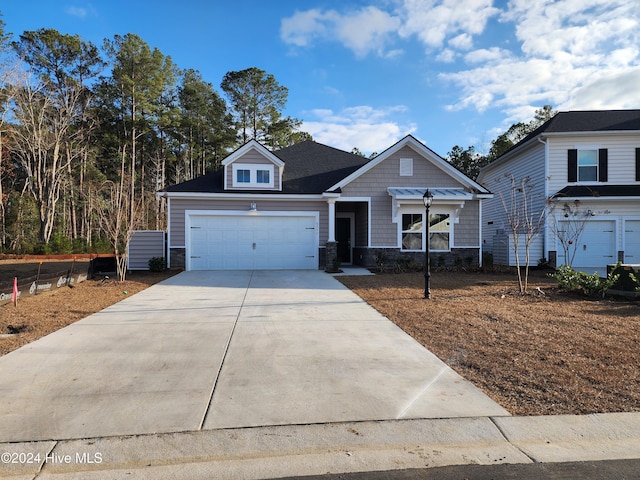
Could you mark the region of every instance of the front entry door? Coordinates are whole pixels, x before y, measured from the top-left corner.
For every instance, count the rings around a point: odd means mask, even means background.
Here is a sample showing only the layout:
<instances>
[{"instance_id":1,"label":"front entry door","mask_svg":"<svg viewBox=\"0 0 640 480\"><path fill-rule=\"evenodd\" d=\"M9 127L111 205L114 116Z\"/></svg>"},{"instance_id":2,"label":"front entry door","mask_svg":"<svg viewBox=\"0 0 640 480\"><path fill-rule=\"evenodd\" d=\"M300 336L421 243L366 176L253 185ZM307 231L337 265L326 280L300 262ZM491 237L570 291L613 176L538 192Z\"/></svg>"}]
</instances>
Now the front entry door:
<instances>
[{"instance_id":1,"label":"front entry door","mask_svg":"<svg viewBox=\"0 0 640 480\"><path fill-rule=\"evenodd\" d=\"M352 264L351 235L351 218L347 217L340 217L336 219L336 231L337 255L342 264Z\"/></svg>"}]
</instances>

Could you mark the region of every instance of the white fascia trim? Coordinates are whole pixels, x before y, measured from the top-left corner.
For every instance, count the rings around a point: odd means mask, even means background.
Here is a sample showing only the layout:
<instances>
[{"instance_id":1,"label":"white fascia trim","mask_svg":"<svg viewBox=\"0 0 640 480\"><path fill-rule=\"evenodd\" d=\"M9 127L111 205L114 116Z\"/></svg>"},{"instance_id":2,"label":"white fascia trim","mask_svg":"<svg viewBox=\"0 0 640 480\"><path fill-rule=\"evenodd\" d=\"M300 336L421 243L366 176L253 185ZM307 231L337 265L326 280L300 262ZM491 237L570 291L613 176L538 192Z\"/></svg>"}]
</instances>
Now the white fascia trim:
<instances>
[{"instance_id":1,"label":"white fascia trim","mask_svg":"<svg viewBox=\"0 0 640 480\"><path fill-rule=\"evenodd\" d=\"M370 170L395 153L405 146L409 146L413 149L420 155L431 161L436 166L465 185L469 187L475 188L484 193L489 193L487 189L469 178L450 165L446 160L441 157L410 135L401 140L366 164L327 190L334 190L343 187Z\"/></svg>"},{"instance_id":2,"label":"white fascia trim","mask_svg":"<svg viewBox=\"0 0 640 480\"><path fill-rule=\"evenodd\" d=\"M341 202L369 202L371 201L371 197L342 197L342 196L336 201Z\"/></svg>"},{"instance_id":3,"label":"white fascia trim","mask_svg":"<svg viewBox=\"0 0 640 480\"><path fill-rule=\"evenodd\" d=\"M285 200L315 201L324 199L323 194L314 194L310 195L300 194L283 194L229 193L207 193L185 192L165 192L165 196L168 198L193 199L262 199Z\"/></svg>"},{"instance_id":4,"label":"white fascia trim","mask_svg":"<svg viewBox=\"0 0 640 480\"><path fill-rule=\"evenodd\" d=\"M186 246L184 245L180 245L176 246L170 246L169 249L175 249L182 248L186 248Z\"/></svg>"},{"instance_id":5,"label":"white fascia trim","mask_svg":"<svg viewBox=\"0 0 640 480\"><path fill-rule=\"evenodd\" d=\"M640 130L614 130L608 131L582 131L550 132L546 132L541 134L542 138L549 137L558 137L581 136L593 136L610 135L614 136L625 135L637 135L640 131Z\"/></svg>"},{"instance_id":6,"label":"white fascia trim","mask_svg":"<svg viewBox=\"0 0 640 480\"><path fill-rule=\"evenodd\" d=\"M257 150L257 151L263 155L270 161L274 164L280 167L284 166L284 162L281 160L265 147L254 139L252 139L244 145L226 157L221 163L221 165L226 166L231 163L232 163L253 149Z\"/></svg>"}]
</instances>

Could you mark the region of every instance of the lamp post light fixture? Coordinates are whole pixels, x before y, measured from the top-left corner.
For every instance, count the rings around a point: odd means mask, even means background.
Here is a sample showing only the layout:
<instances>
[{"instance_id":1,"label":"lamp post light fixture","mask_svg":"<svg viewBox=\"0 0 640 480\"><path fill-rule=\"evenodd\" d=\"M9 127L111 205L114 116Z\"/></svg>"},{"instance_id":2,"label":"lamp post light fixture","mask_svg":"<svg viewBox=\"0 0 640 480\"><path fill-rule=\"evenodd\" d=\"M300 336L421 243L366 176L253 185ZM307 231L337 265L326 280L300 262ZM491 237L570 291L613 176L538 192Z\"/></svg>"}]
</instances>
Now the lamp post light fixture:
<instances>
[{"instance_id":1,"label":"lamp post light fixture","mask_svg":"<svg viewBox=\"0 0 640 480\"><path fill-rule=\"evenodd\" d=\"M430 270L430 209L433 199L433 195L428 188L423 196L423 201L426 211L425 224L426 222L425 257L425 264L424 271L425 282L424 299L431 299L430 284L430 279L431 275Z\"/></svg>"}]
</instances>

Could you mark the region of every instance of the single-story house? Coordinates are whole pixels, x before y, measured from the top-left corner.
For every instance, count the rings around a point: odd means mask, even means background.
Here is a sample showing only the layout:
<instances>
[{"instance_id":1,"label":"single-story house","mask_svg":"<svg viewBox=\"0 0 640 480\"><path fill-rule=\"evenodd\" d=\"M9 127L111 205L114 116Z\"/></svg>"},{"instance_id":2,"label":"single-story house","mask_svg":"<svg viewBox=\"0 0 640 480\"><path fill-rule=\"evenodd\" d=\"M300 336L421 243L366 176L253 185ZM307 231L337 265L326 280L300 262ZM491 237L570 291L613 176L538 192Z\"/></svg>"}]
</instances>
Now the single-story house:
<instances>
[{"instance_id":1,"label":"single-story house","mask_svg":"<svg viewBox=\"0 0 640 480\"><path fill-rule=\"evenodd\" d=\"M509 246L513 244L513 235L509 226L502 200L509 198L510 177L518 184L525 178L530 186L530 218L543 218L542 228L532 244L531 260L534 266L539 259L545 259L555 266L570 264L576 269L588 272L605 273L607 265L620 261L631 264L640 264L640 110L605 110L601 111L574 111L560 112L480 171L477 181L494 193L494 198L486 200L483 207L483 248L488 252L492 252L496 263L515 265L515 256Z\"/></svg>"},{"instance_id":2,"label":"single-story house","mask_svg":"<svg viewBox=\"0 0 640 480\"><path fill-rule=\"evenodd\" d=\"M431 250L435 261L444 264L462 263L477 264L481 262L481 203L492 196L489 191L463 174L412 136L407 136L374 158L370 159L311 141L305 141L277 151L270 151L255 140L251 140L224 159L219 170L167 188L159 193L168 203L168 253L170 266L189 270L278 269L307 269L330 268L338 260L342 266L353 264L373 266L382 261L392 263L403 257L406 261L423 262L426 247L423 196L427 188L433 195L430 223Z\"/></svg>"}]
</instances>

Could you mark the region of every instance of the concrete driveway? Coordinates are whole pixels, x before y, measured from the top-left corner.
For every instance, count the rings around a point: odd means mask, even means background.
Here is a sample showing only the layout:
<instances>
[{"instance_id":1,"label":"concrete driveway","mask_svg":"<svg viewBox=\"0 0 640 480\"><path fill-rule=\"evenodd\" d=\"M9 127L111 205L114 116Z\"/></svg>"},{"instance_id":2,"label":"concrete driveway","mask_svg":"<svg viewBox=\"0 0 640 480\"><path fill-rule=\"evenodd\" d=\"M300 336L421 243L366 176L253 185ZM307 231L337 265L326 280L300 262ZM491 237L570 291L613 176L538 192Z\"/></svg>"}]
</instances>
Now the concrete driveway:
<instances>
[{"instance_id":1,"label":"concrete driveway","mask_svg":"<svg viewBox=\"0 0 640 480\"><path fill-rule=\"evenodd\" d=\"M493 416L508 416L507 412L329 275L319 271L240 271L236 272L184 272L85 319L0 358L0 442L73 439L106 436L195 431L204 429L396 419Z\"/></svg>"}]
</instances>

